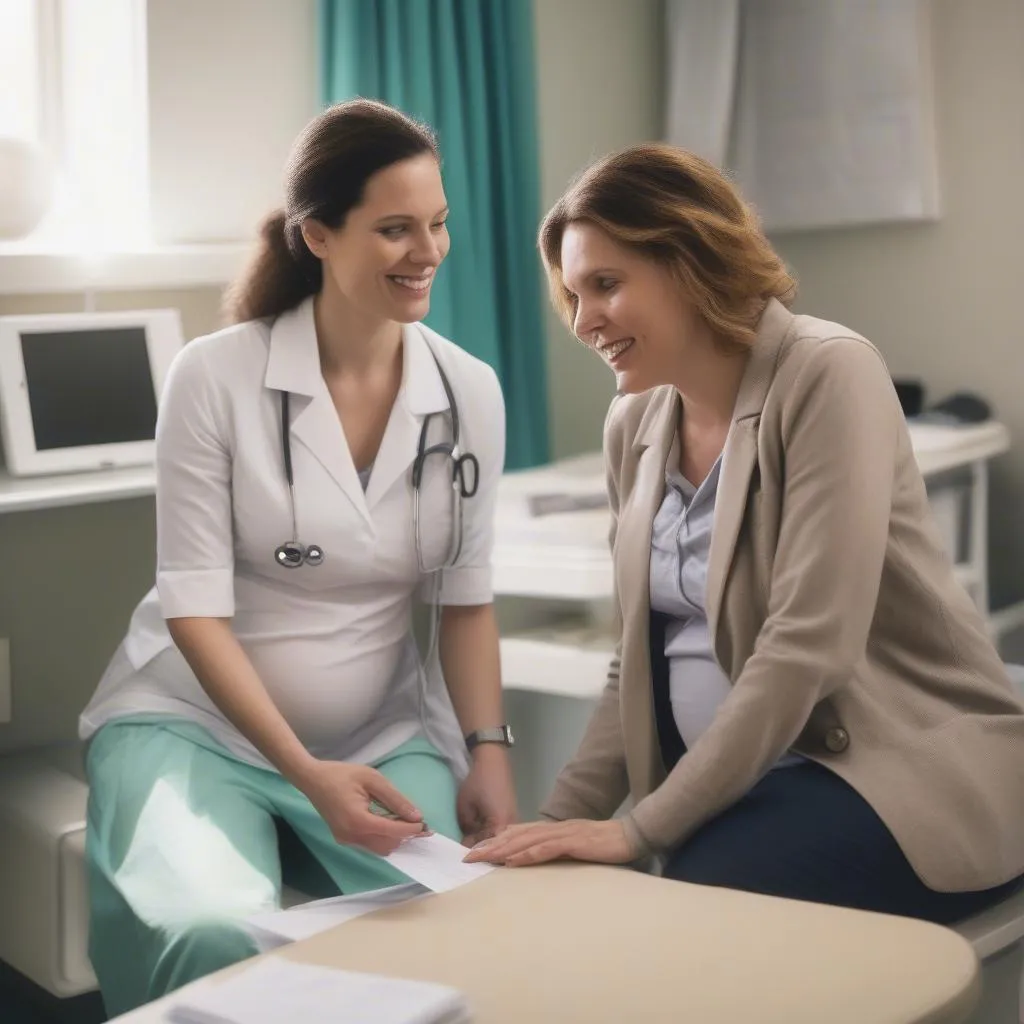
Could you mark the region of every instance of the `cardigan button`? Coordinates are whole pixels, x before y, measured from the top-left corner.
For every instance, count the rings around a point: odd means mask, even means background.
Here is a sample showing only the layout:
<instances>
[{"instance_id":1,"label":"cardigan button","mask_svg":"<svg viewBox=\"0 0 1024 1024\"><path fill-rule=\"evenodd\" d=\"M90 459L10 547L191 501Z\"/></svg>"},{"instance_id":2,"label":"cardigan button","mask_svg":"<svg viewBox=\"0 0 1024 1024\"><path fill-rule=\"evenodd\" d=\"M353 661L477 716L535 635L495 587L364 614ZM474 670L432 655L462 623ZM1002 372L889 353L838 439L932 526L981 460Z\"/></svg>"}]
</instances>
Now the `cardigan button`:
<instances>
[{"instance_id":1,"label":"cardigan button","mask_svg":"<svg viewBox=\"0 0 1024 1024\"><path fill-rule=\"evenodd\" d=\"M826 732L824 740L826 748L832 753L842 753L848 748L850 740L848 732L843 727L831 727Z\"/></svg>"}]
</instances>

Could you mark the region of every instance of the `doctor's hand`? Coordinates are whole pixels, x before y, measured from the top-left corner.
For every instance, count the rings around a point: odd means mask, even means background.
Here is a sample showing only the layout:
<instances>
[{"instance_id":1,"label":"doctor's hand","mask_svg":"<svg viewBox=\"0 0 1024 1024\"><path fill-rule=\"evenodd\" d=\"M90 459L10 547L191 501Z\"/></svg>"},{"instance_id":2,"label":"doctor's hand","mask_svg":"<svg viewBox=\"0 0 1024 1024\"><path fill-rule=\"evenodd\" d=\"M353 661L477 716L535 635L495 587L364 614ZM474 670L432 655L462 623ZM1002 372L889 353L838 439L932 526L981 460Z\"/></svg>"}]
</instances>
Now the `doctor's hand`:
<instances>
[{"instance_id":1,"label":"doctor's hand","mask_svg":"<svg viewBox=\"0 0 1024 1024\"><path fill-rule=\"evenodd\" d=\"M501 831L518 820L516 796L507 748L496 744L484 743L473 749L471 770L459 790L456 807L459 825L464 835L463 844L470 846Z\"/></svg>"},{"instance_id":2,"label":"doctor's hand","mask_svg":"<svg viewBox=\"0 0 1024 1024\"><path fill-rule=\"evenodd\" d=\"M403 840L426 831L421 812L379 772L368 766L320 760L303 783L302 789L330 829L338 844L359 846L385 857L395 850ZM389 817L371 810L371 802L382 807L394 817Z\"/></svg>"},{"instance_id":3,"label":"doctor's hand","mask_svg":"<svg viewBox=\"0 0 1024 1024\"><path fill-rule=\"evenodd\" d=\"M493 838L475 846L463 860L467 862L485 862L513 867L533 865L564 859L609 864L622 864L634 860L637 856L620 821L612 819L607 821L573 820L558 822L544 821L512 826Z\"/></svg>"}]
</instances>

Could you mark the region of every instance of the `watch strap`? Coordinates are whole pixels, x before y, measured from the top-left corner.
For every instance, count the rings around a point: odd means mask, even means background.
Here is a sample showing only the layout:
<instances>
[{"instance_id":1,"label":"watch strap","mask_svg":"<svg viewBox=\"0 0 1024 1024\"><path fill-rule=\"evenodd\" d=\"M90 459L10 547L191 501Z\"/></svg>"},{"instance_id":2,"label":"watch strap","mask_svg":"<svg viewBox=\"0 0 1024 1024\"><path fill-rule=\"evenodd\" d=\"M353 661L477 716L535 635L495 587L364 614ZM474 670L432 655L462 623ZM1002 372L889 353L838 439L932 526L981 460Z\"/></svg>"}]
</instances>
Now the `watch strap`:
<instances>
[{"instance_id":1,"label":"watch strap","mask_svg":"<svg viewBox=\"0 0 1024 1024\"><path fill-rule=\"evenodd\" d=\"M513 735L508 725L498 727L475 730L465 737L466 748L470 751L482 743L496 743L510 748L514 743Z\"/></svg>"}]
</instances>

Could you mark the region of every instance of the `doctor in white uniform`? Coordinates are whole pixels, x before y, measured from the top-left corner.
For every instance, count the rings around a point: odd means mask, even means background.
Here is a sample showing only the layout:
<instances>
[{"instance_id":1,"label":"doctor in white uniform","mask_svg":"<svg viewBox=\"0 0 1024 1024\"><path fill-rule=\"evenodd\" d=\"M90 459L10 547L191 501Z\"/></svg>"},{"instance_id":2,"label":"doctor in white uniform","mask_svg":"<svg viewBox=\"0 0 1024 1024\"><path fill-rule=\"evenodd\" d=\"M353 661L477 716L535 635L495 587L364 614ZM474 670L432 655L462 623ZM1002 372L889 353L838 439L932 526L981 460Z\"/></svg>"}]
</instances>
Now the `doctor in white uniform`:
<instances>
[{"instance_id":1,"label":"doctor in white uniform","mask_svg":"<svg viewBox=\"0 0 1024 1024\"><path fill-rule=\"evenodd\" d=\"M428 129L381 103L355 101L325 110L300 136L288 164L285 209L267 219L255 259L229 296L235 325L189 344L177 358L162 396L157 439L158 575L81 719L90 783L87 847L91 897L91 955L109 1013L120 1013L256 951L244 920L280 902L279 822L285 822L343 893L361 891L405 880L380 857L428 828L471 843L515 821L516 803L508 761L490 568L493 510L504 458L504 406L493 370L418 322L428 312L432 279L448 250L447 209L435 141ZM435 605L435 642L423 665L411 631L413 599L418 592Z\"/></svg>"}]
</instances>

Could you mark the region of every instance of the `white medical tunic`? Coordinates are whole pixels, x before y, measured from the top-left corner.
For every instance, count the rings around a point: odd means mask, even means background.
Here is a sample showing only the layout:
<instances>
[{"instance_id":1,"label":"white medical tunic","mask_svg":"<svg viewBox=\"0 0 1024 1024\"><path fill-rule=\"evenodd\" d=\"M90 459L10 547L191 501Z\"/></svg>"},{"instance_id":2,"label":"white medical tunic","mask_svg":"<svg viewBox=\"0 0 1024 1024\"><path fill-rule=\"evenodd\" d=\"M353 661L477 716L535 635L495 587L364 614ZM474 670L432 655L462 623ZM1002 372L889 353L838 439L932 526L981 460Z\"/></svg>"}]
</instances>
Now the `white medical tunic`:
<instances>
[{"instance_id":1,"label":"white medical tunic","mask_svg":"<svg viewBox=\"0 0 1024 1024\"><path fill-rule=\"evenodd\" d=\"M157 584L136 608L128 632L79 722L83 740L114 719L155 713L196 721L237 756L266 768L267 762L210 700L169 636L165 618L227 617L269 694L297 736L315 757L372 763L415 735L424 735L441 749L459 776L466 770L465 747L435 658L422 674L411 627L413 593L437 594L441 604L476 605L492 601L491 566L494 503L504 460L505 426L502 393L494 370L421 324L404 327L402 383L364 492L320 365L311 299L273 322L247 322L192 342L175 359L162 396L157 427ZM431 415L429 445L452 440L449 404L431 351L437 356L452 386L460 420L460 447L480 460L479 490L463 502L461 551L454 567L437 574L420 574L414 540L411 471L424 418ZM454 528L450 461L434 455L427 462L419 499L425 565L440 565L450 548ZM298 540L324 548L323 565L288 569L275 561L275 548L292 538L292 514L283 462L280 392L290 392L290 428Z\"/></svg>"}]
</instances>

